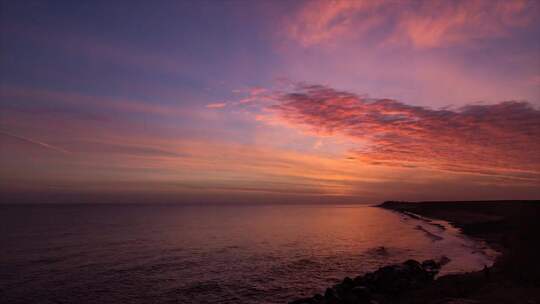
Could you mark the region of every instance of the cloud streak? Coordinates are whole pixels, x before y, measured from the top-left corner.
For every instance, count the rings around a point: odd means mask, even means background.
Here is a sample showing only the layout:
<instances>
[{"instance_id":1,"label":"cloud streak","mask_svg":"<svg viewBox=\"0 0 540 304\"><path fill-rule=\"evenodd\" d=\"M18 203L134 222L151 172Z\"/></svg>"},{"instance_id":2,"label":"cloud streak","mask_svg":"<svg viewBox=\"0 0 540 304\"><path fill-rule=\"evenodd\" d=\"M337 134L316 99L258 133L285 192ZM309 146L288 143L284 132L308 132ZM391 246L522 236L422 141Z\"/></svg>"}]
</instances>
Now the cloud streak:
<instances>
[{"instance_id":1,"label":"cloud streak","mask_svg":"<svg viewBox=\"0 0 540 304\"><path fill-rule=\"evenodd\" d=\"M53 151L58 152L65 154L70 154L71 152L64 149L60 147L55 146L42 141L40 141L26 137L19 136L8 132L2 131L0 131L0 135L6 136L12 138L28 143Z\"/></svg>"},{"instance_id":2,"label":"cloud streak","mask_svg":"<svg viewBox=\"0 0 540 304\"><path fill-rule=\"evenodd\" d=\"M390 166L419 167L456 172L504 176L516 179L540 181L540 111L527 102L517 101L508 101L486 105L468 105L455 110L445 109L433 109L405 104L395 100L369 98L319 85L299 85L296 91L287 93L276 93L277 104L266 108L268 114L260 116L261 120L283 123L320 136L345 136L357 144L357 148L353 149L354 158L369 164Z\"/></svg>"}]
</instances>

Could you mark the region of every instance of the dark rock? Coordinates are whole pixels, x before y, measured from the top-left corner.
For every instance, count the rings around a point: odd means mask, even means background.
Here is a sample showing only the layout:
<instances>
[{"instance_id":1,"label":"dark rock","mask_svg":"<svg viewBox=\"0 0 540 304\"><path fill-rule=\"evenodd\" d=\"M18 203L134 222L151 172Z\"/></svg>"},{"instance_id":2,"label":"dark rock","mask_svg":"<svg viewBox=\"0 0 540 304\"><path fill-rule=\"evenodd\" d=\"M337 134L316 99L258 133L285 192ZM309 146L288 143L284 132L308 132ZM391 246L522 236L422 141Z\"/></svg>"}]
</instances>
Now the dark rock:
<instances>
[{"instance_id":1,"label":"dark rock","mask_svg":"<svg viewBox=\"0 0 540 304\"><path fill-rule=\"evenodd\" d=\"M324 298L328 300L331 300L336 298L336 296L334 290L331 288L327 288L325 292Z\"/></svg>"},{"instance_id":2,"label":"dark rock","mask_svg":"<svg viewBox=\"0 0 540 304\"><path fill-rule=\"evenodd\" d=\"M364 286L355 286L351 291L351 293L355 294L358 299L363 300L369 300L371 296L370 292L368 288Z\"/></svg>"},{"instance_id":3,"label":"dark rock","mask_svg":"<svg viewBox=\"0 0 540 304\"><path fill-rule=\"evenodd\" d=\"M385 246L381 246L375 249L375 253L379 255L384 256L388 255L388 251Z\"/></svg>"},{"instance_id":4,"label":"dark rock","mask_svg":"<svg viewBox=\"0 0 540 304\"><path fill-rule=\"evenodd\" d=\"M339 303L350 304L354 304L365 303L365 301L363 301L360 299L353 293L347 293L341 298L341 302Z\"/></svg>"},{"instance_id":5,"label":"dark rock","mask_svg":"<svg viewBox=\"0 0 540 304\"><path fill-rule=\"evenodd\" d=\"M365 276L358 276L353 279L353 280L354 285L356 286L360 286L365 284Z\"/></svg>"},{"instance_id":6,"label":"dark rock","mask_svg":"<svg viewBox=\"0 0 540 304\"><path fill-rule=\"evenodd\" d=\"M442 256L439 260L439 262L438 262L440 266L441 267L447 264L452 260L446 256Z\"/></svg>"},{"instance_id":7,"label":"dark rock","mask_svg":"<svg viewBox=\"0 0 540 304\"><path fill-rule=\"evenodd\" d=\"M425 260L427 261L423 261L421 266L422 266L423 269L429 271L437 270L440 268L440 264L439 264L433 260Z\"/></svg>"},{"instance_id":8,"label":"dark rock","mask_svg":"<svg viewBox=\"0 0 540 304\"><path fill-rule=\"evenodd\" d=\"M394 297L406 291L425 286L433 281L435 276L441 268L442 263L431 260L427 260L421 263L414 260L409 260L401 264L393 265L382 267L375 271L352 279L347 277L340 283L331 288L327 288L324 296L317 295L307 300L305 299L299 300L305 302L290 302L296 304L310 303L311 304L336 304L369 303L375 300L379 300Z\"/></svg>"},{"instance_id":9,"label":"dark rock","mask_svg":"<svg viewBox=\"0 0 540 304\"><path fill-rule=\"evenodd\" d=\"M422 268L422 263L421 265L418 261L410 259L403 263L403 265L404 265L412 269L413 269L417 270ZM426 262L425 260L424 262Z\"/></svg>"},{"instance_id":10,"label":"dark rock","mask_svg":"<svg viewBox=\"0 0 540 304\"><path fill-rule=\"evenodd\" d=\"M350 288L354 287L354 283L352 279L348 277L344 277L346 278L342 281L341 285L346 288L348 289L352 289Z\"/></svg>"},{"instance_id":11,"label":"dark rock","mask_svg":"<svg viewBox=\"0 0 540 304\"><path fill-rule=\"evenodd\" d=\"M353 281L350 277L346 277L341 283L337 284L333 287L333 289L337 298L342 298L349 293L351 289L355 286Z\"/></svg>"},{"instance_id":12,"label":"dark rock","mask_svg":"<svg viewBox=\"0 0 540 304\"><path fill-rule=\"evenodd\" d=\"M303 298L299 299L289 302L289 304L307 304L320 303L320 302L313 300L316 298L314 297L312 298Z\"/></svg>"}]
</instances>

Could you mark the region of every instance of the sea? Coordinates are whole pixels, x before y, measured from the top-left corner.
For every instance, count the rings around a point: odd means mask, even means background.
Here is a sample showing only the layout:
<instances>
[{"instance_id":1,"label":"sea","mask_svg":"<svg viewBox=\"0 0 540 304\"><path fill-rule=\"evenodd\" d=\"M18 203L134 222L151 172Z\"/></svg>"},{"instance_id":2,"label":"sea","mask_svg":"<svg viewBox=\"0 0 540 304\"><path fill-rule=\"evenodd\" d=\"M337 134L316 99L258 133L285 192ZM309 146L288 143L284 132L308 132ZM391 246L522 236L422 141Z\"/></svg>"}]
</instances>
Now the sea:
<instances>
[{"instance_id":1,"label":"sea","mask_svg":"<svg viewBox=\"0 0 540 304\"><path fill-rule=\"evenodd\" d=\"M347 276L354 277L386 265L412 259L421 260L448 257L451 261L443 267L441 274L473 271L491 265L497 254L482 242L462 235L458 229L445 222L412 217L372 206L358 205L164 205L157 204L131 205L84 204L77 205L0 205L0 303L282 303L319 293Z\"/></svg>"}]
</instances>

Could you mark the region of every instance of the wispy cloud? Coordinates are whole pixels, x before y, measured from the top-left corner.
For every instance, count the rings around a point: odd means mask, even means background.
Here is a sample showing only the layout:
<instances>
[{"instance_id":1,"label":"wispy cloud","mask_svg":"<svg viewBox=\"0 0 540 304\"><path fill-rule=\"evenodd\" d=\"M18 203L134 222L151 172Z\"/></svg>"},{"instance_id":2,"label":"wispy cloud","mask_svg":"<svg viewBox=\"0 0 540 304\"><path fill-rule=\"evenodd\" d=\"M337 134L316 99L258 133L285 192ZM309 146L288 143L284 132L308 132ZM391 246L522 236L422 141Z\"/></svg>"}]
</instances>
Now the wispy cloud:
<instances>
[{"instance_id":1,"label":"wispy cloud","mask_svg":"<svg viewBox=\"0 0 540 304\"><path fill-rule=\"evenodd\" d=\"M57 152L66 154L70 154L71 152L64 149L60 147L41 141L26 137L21 136L4 131L0 131L0 135L1 135L13 138L22 141L50 150Z\"/></svg>"},{"instance_id":2,"label":"wispy cloud","mask_svg":"<svg viewBox=\"0 0 540 304\"><path fill-rule=\"evenodd\" d=\"M215 109L223 108L227 106L227 103L225 102L221 102L223 103L211 103L206 105L206 108Z\"/></svg>"},{"instance_id":3,"label":"wispy cloud","mask_svg":"<svg viewBox=\"0 0 540 304\"><path fill-rule=\"evenodd\" d=\"M433 109L405 104L396 100L369 98L319 85L299 85L296 91L285 93L276 93L277 104L266 108L267 114L258 117L263 120L299 128L309 133L324 136L345 136L358 145L352 152L355 158L365 163L376 165L430 168L439 170L490 175L497 175L526 180L540 180L540 111L525 101L507 101L494 104L479 104L465 106L455 110L443 109Z\"/></svg>"},{"instance_id":4,"label":"wispy cloud","mask_svg":"<svg viewBox=\"0 0 540 304\"><path fill-rule=\"evenodd\" d=\"M410 44L418 48L427 48L436 47L478 39L484 39L503 36L510 34L510 29L526 26L532 22L538 13L538 1L503 1L477 0L475 1L320 1L310 1L295 15L291 17L287 31L288 36L305 46L334 44L339 41L363 38L364 42L371 34L375 34L378 40L384 44L391 43Z\"/></svg>"},{"instance_id":5,"label":"wispy cloud","mask_svg":"<svg viewBox=\"0 0 540 304\"><path fill-rule=\"evenodd\" d=\"M180 108L180 107L124 98L119 98L104 96L93 96L71 92L31 88L25 87L14 87L2 86L0 89L0 98L5 101L22 100L31 105L28 107L37 107L41 104L50 104L55 103L63 105L90 107L107 109L120 112L150 114L165 116L171 116L186 115L186 110Z\"/></svg>"},{"instance_id":6,"label":"wispy cloud","mask_svg":"<svg viewBox=\"0 0 540 304\"><path fill-rule=\"evenodd\" d=\"M364 16L363 14L367 12L372 11L381 6L382 2L370 1L310 1L302 8L298 14L293 17L287 30L290 37L298 41L305 46L309 46L318 44L331 42L337 38L346 38L354 32L358 34L370 29L379 23L380 18L373 16Z\"/></svg>"},{"instance_id":7,"label":"wispy cloud","mask_svg":"<svg viewBox=\"0 0 540 304\"><path fill-rule=\"evenodd\" d=\"M117 143L94 141L74 141L75 148L79 153L103 155L111 155L132 156L151 159L162 158L170 158L189 157L189 154L179 151L174 148L170 149L158 147L151 144L131 144Z\"/></svg>"}]
</instances>

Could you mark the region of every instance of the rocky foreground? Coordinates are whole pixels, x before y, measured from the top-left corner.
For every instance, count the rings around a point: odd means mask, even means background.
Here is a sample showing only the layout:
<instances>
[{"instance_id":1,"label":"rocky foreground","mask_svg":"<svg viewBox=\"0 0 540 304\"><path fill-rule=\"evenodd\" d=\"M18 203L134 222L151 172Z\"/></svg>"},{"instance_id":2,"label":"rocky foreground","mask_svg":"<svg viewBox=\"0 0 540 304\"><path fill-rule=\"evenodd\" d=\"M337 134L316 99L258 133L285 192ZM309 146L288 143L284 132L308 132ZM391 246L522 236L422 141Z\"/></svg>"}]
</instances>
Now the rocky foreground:
<instances>
[{"instance_id":1,"label":"rocky foreground","mask_svg":"<svg viewBox=\"0 0 540 304\"><path fill-rule=\"evenodd\" d=\"M441 276L435 279L437 273L446 261L442 260L437 262L430 260L421 262L410 260L402 264L383 267L375 271L352 279L347 277L340 283L326 290L324 295L318 294L313 297L295 300L290 304L391 304L411 304L415 303L451 304L504 303L513 304L522 303L529 304L540 303L540 206L540 201L486 201L480 202L385 202L379 207L414 216L415 214L430 218L446 220L462 230L468 236L486 241L494 248L502 253L493 266L476 272Z\"/></svg>"},{"instance_id":2,"label":"rocky foreground","mask_svg":"<svg viewBox=\"0 0 540 304\"><path fill-rule=\"evenodd\" d=\"M362 276L358 276L353 279L346 277L342 282L327 289L324 295L318 294L309 298L299 299L289 303L292 304L332 304L375 303L383 303L390 302L398 297L406 291L423 287L433 281L435 276L443 264L448 261L443 260L437 263L433 260L427 260L421 263L414 260L408 260L402 264L386 266Z\"/></svg>"}]
</instances>

